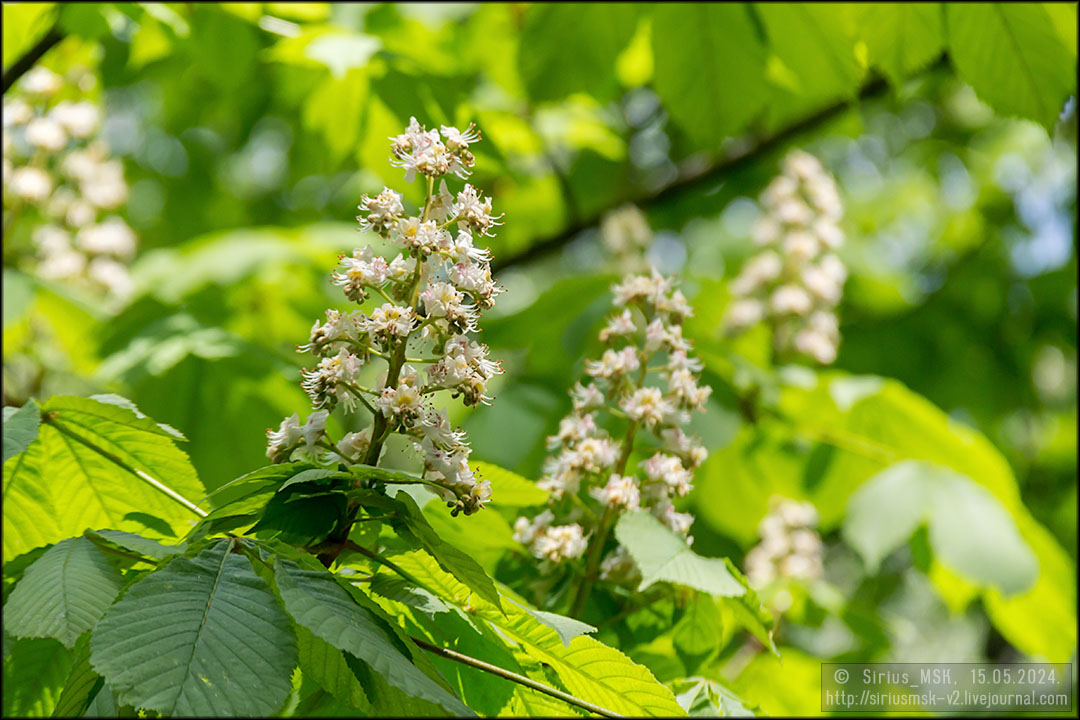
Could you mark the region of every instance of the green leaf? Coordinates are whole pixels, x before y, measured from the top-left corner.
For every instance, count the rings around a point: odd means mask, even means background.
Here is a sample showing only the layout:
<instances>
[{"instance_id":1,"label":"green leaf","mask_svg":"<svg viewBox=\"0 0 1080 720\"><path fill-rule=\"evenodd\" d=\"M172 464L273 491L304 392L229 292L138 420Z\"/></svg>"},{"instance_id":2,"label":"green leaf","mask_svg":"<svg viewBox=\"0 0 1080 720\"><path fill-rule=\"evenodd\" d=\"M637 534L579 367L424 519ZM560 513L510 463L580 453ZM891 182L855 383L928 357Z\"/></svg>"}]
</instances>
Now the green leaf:
<instances>
[{"instance_id":1,"label":"green leaf","mask_svg":"<svg viewBox=\"0 0 1080 720\"><path fill-rule=\"evenodd\" d=\"M869 3L855 7L860 38L866 43L869 62L881 69L893 86L900 86L908 76L926 66L942 52L944 45L943 10L940 3Z\"/></svg>"},{"instance_id":2,"label":"green leaf","mask_svg":"<svg viewBox=\"0 0 1080 720\"><path fill-rule=\"evenodd\" d=\"M221 540L191 558L179 557L133 584L98 624L91 638L91 663L116 694L117 701L156 711L166 715L268 715L279 711L291 689L290 675L297 662L296 640L289 629L289 622L267 584L256 575L246 557L230 552L233 541Z\"/></svg>"},{"instance_id":3,"label":"green leaf","mask_svg":"<svg viewBox=\"0 0 1080 720\"><path fill-rule=\"evenodd\" d=\"M753 710L747 707L748 703L740 698L727 688L716 681L705 677L688 677L669 681L678 701L691 717L753 717L755 714Z\"/></svg>"},{"instance_id":4,"label":"green leaf","mask_svg":"<svg viewBox=\"0 0 1080 720\"><path fill-rule=\"evenodd\" d=\"M854 38L848 33L852 30L845 6L831 3L816 4L798 3L758 3L753 6L761 19L768 37L770 49L798 79L797 94L814 97L819 103L840 96L850 96L855 92L863 73L854 53Z\"/></svg>"},{"instance_id":5,"label":"green leaf","mask_svg":"<svg viewBox=\"0 0 1080 720\"><path fill-rule=\"evenodd\" d=\"M629 3L597 4L540 4L531 5L526 12L519 42L518 66L529 97L538 102L558 100L574 92L588 93L602 102L613 98L617 91L615 63L620 52L629 44L637 24L637 9Z\"/></svg>"},{"instance_id":6,"label":"green leaf","mask_svg":"<svg viewBox=\"0 0 1080 720\"><path fill-rule=\"evenodd\" d=\"M473 466L477 474L483 478L490 481L492 486L492 497L490 504L498 506L521 507L542 505L547 502L550 493L538 487L535 482L529 480L518 474L494 464L485 462L474 462Z\"/></svg>"},{"instance_id":7,"label":"green leaf","mask_svg":"<svg viewBox=\"0 0 1080 720\"><path fill-rule=\"evenodd\" d=\"M1008 513L990 492L959 473L924 462L906 461L891 466L867 482L850 498L843 536L863 557L873 572L884 556L906 541L922 523L928 523L930 544L938 560L951 569L979 583L996 585L1008 596L1029 588L1038 576L1038 563Z\"/></svg>"},{"instance_id":8,"label":"green leaf","mask_svg":"<svg viewBox=\"0 0 1080 720\"><path fill-rule=\"evenodd\" d=\"M635 663L619 651L586 636L574 637L568 647L554 628L540 621L528 610L516 603L505 602L499 608L471 595L470 589L440 568L423 553L411 552L394 556L394 562L441 597L497 629L500 635L521 646L530 657L551 667L571 694L617 713L633 716L680 716L684 714L669 690L658 682L648 669Z\"/></svg>"},{"instance_id":9,"label":"green leaf","mask_svg":"<svg viewBox=\"0 0 1080 720\"><path fill-rule=\"evenodd\" d=\"M14 636L22 638L50 637L60 640L67 648L72 648L80 636L95 625L116 598L123 585L123 577L104 552L87 539L80 537L65 540L55 545L27 569L21 581L17 584L4 608L4 628Z\"/></svg>"},{"instance_id":10,"label":"green leaf","mask_svg":"<svg viewBox=\"0 0 1080 720\"><path fill-rule=\"evenodd\" d=\"M694 553L686 544L684 540L646 511L635 511L621 516L615 528L615 536L631 555L643 576L639 589L643 590L659 581L666 581L694 588L715 595L727 597L737 597L745 594L746 589L730 574L723 560L715 558L705 558Z\"/></svg>"},{"instance_id":11,"label":"green leaf","mask_svg":"<svg viewBox=\"0 0 1080 720\"><path fill-rule=\"evenodd\" d=\"M276 582L286 609L296 622L337 649L351 654L368 664L392 685L408 694L437 704L454 714L472 715L468 708L419 669L398 647L394 639L369 610L357 604L330 573L304 569L291 561L275 556L274 565Z\"/></svg>"},{"instance_id":12,"label":"green leaf","mask_svg":"<svg viewBox=\"0 0 1080 720\"><path fill-rule=\"evenodd\" d=\"M671 116L685 133L703 147L716 148L725 136L734 134L744 129L762 107L767 96L765 80L765 50L744 4L701 4L661 3L654 8L652 26L652 46L655 64L653 86Z\"/></svg>"},{"instance_id":13,"label":"green leaf","mask_svg":"<svg viewBox=\"0 0 1080 720\"><path fill-rule=\"evenodd\" d=\"M434 557L441 567L467 585L480 596L497 607L500 605L499 595L492 580L478 563L471 557L453 545L444 541L430 526L413 499L404 492L398 492L396 499L401 506L402 510L399 516L410 533L419 541L420 545ZM391 521L397 528L402 523L396 519ZM468 523L468 517L458 519Z\"/></svg>"},{"instance_id":14,"label":"green leaf","mask_svg":"<svg viewBox=\"0 0 1080 720\"><path fill-rule=\"evenodd\" d=\"M16 641L10 644L10 653L4 658L2 703L4 717L44 717L50 714L59 699L67 677L73 663L72 653L59 642L50 638L36 638Z\"/></svg>"},{"instance_id":15,"label":"green leaf","mask_svg":"<svg viewBox=\"0 0 1080 720\"><path fill-rule=\"evenodd\" d=\"M950 56L961 77L970 84L980 98L1000 113L1033 119L1048 129L1052 128L1063 110L1065 101L1076 89L1076 56L1064 46L1046 7L1037 3L947 3L946 10Z\"/></svg>"},{"instance_id":16,"label":"green leaf","mask_svg":"<svg viewBox=\"0 0 1080 720\"><path fill-rule=\"evenodd\" d=\"M257 522L248 532L263 538L275 538L294 546L306 546L314 544L326 537L345 516L348 501L343 493L322 493L315 496L301 497L303 486L295 485L288 491L280 491L269 499Z\"/></svg>"},{"instance_id":17,"label":"green leaf","mask_svg":"<svg viewBox=\"0 0 1080 720\"><path fill-rule=\"evenodd\" d=\"M136 534L112 530L99 530L97 531L86 531L86 536L104 543L110 546L130 551L155 560L164 560L183 553L186 549L186 544L182 543L178 545L165 545L155 541Z\"/></svg>"},{"instance_id":18,"label":"green leaf","mask_svg":"<svg viewBox=\"0 0 1080 720\"><path fill-rule=\"evenodd\" d=\"M199 498L205 493L186 455L175 446L173 436L149 418L138 417L133 410L84 398L54 396L41 407L42 422L36 439L21 453L4 464L3 556L5 561L35 547L56 542L83 532L88 526L137 531L146 526L128 513L147 513L165 521L174 532L185 533L196 515L168 493L170 491L190 500Z\"/></svg>"},{"instance_id":19,"label":"green leaf","mask_svg":"<svg viewBox=\"0 0 1080 720\"><path fill-rule=\"evenodd\" d=\"M92 668L89 658L89 634L84 634L79 640L74 649L73 665L52 714L53 717L81 717L104 686L104 681Z\"/></svg>"},{"instance_id":20,"label":"green leaf","mask_svg":"<svg viewBox=\"0 0 1080 720\"><path fill-rule=\"evenodd\" d=\"M673 629L673 641L675 646L681 653L692 657L708 655L719 649L719 644L723 635L721 616L713 599L708 594L697 594L689 603L683 616Z\"/></svg>"},{"instance_id":21,"label":"green leaf","mask_svg":"<svg viewBox=\"0 0 1080 720\"><path fill-rule=\"evenodd\" d=\"M38 435L38 426L41 422L41 413L37 404L31 399L21 408L4 407L3 420L3 458L4 464L26 449Z\"/></svg>"},{"instance_id":22,"label":"green leaf","mask_svg":"<svg viewBox=\"0 0 1080 720\"><path fill-rule=\"evenodd\" d=\"M3 461L5 465L9 459L24 451L37 436L40 422L40 413L37 404L31 399L21 408L4 407L3 432Z\"/></svg>"},{"instance_id":23,"label":"green leaf","mask_svg":"<svg viewBox=\"0 0 1080 720\"><path fill-rule=\"evenodd\" d=\"M683 539L646 511L635 511L621 516L615 528L615 536L627 550L642 573L642 581L638 589L643 590L659 581L666 581L693 588L720 598L724 609L732 614L737 623L745 627L774 652L776 651L771 636L773 621L744 576L727 558L705 558L694 553Z\"/></svg>"},{"instance_id":24,"label":"green leaf","mask_svg":"<svg viewBox=\"0 0 1080 720\"><path fill-rule=\"evenodd\" d=\"M342 652L313 634L303 626L297 626L297 633L299 664L302 672L341 702L349 707L370 712L371 704L362 686L347 663Z\"/></svg>"},{"instance_id":25,"label":"green leaf","mask_svg":"<svg viewBox=\"0 0 1080 720\"><path fill-rule=\"evenodd\" d=\"M533 617L557 632L564 646L569 647L572 640L581 635L595 632L597 628L576 619L554 613L527 608L523 608Z\"/></svg>"}]
</instances>

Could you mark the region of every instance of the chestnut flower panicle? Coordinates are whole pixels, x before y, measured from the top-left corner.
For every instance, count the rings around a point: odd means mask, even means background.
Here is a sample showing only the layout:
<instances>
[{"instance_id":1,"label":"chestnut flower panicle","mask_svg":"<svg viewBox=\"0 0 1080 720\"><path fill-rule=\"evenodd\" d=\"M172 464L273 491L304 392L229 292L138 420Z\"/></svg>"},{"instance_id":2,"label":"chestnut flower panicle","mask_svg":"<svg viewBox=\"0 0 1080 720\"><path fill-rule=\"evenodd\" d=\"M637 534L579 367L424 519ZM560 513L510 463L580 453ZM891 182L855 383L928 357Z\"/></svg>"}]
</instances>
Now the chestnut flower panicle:
<instances>
[{"instance_id":1,"label":"chestnut flower panicle","mask_svg":"<svg viewBox=\"0 0 1080 720\"><path fill-rule=\"evenodd\" d=\"M573 408L546 442L552 453L545 463L538 486L550 492L547 509L534 517L518 517L514 537L548 568L583 556L591 542L602 542L616 514L641 509L648 510L668 527L686 538L693 516L675 511L673 499L690 493L694 471L708 456L702 445L683 431L692 410L703 410L712 389L699 382L700 361L690 356L691 344L682 335L682 323L692 310L672 280L653 272L628 276L613 288L616 311L600 334L600 340L611 345L599 359L585 362L589 383L578 382L571 391ZM614 582L631 581L636 571L624 549L618 545L594 568L601 578ZM629 462L640 433L652 436L651 452L642 453L648 458L634 465ZM624 431L617 440L600 424L601 412L622 424Z\"/></svg>"},{"instance_id":2,"label":"chestnut flower panicle","mask_svg":"<svg viewBox=\"0 0 1080 720\"><path fill-rule=\"evenodd\" d=\"M129 193L121 161L110 157L108 148L99 136L102 117L101 107L89 101L55 100L60 91L83 86L76 69L65 78L39 65L25 75L4 102L2 178L5 216L21 217L30 211L35 226L30 236L36 257L29 263L31 271L44 278L72 283L101 296L115 307L123 304L136 290L127 267L139 244L135 233L116 213L127 201Z\"/></svg>"},{"instance_id":3,"label":"chestnut flower panicle","mask_svg":"<svg viewBox=\"0 0 1080 720\"><path fill-rule=\"evenodd\" d=\"M752 229L753 242L763 249L746 263L729 285L734 298L727 311L726 324L731 332L739 332L764 321L769 322L774 332L774 347L779 351L808 356L818 363L830 365L836 358L839 334L835 309L842 297L842 288L848 274L845 265L834 252L843 244L844 234L838 224L843 214L843 207L835 181L813 155L796 149L785 158L782 173L773 180L760 196L764 212Z\"/></svg>"},{"instance_id":4,"label":"chestnut flower panicle","mask_svg":"<svg viewBox=\"0 0 1080 720\"><path fill-rule=\"evenodd\" d=\"M316 366L303 372L302 386L316 411L303 427L295 414L269 435L268 456L274 462L288 461L295 450L319 461L376 465L387 437L392 433L408 436L424 459L422 479L446 501L453 515L478 511L491 496L491 483L477 476L468 463L471 450L463 432L452 428L445 413L432 405L436 394L444 391L470 405L491 403L488 384L503 368L488 357L488 347L471 339L482 313L504 289L492 280L489 250L475 246L475 237L490 236L502 217L493 213L492 201L468 183L454 197L443 176L467 177L475 161L468 147L480 139L472 124L464 131L445 126L429 132L413 118L404 133L392 138L392 164L404 168L407 182L421 175L427 184L427 201L416 215L408 214L401 195L388 187L373 197L362 196L357 219L361 230L373 233L398 248L398 255L388 260L367 246L343 257L330 279L348 299L371 309L346 312L328 309L325 322L315 321L308 342L298 348L315 356ZM364 408L373 415L371 427L350 433L335 444L325 436L325 415L339 406L348 414ZM374 388L363 385L367 365L384 362L387 368ZM307 429L314 418L315 430Z\"/></svg>"},{"instance_id":5,"label":"chestnut flower panicle","mask_svg":"<svg viewBox=\"0 0 1080 720\"><path fill-rule=\"evenodd\" d=\"M771 509L759 524L760 542L746 554L747 577L755 588L762 589L774 581L787 578L805 581L812 581L820 578L823 573L822 556L823 546L816 528L818 518L816 510L812 504L774 496L770 501Z\"/></svg>"}]
</instances>

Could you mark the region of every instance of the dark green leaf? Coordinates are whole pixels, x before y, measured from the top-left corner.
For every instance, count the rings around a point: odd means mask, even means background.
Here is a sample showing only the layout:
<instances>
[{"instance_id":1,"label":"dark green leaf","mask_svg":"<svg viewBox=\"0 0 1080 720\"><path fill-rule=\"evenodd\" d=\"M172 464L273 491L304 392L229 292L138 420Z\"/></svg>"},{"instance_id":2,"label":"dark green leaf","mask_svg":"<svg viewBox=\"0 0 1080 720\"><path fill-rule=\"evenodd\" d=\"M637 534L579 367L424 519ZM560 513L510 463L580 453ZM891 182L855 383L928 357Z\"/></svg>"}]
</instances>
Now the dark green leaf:
<instances>
[{"instance_id":1,"label":"dark green leaf","mask_svg":"<svg viewBox=\"0 0 1080 720\"><path fill-rule=\"evenodd\" d=\"M268 715L279 711L290 691L290 675L297 662L296 642L286 617L267 584L254 573L246 557L230 552L232 541L221 540L192 558L179 557L133 584L100 622L91 638L91 663L114 691L118 700L168 715Z\"/></svg>"}]
</instances>

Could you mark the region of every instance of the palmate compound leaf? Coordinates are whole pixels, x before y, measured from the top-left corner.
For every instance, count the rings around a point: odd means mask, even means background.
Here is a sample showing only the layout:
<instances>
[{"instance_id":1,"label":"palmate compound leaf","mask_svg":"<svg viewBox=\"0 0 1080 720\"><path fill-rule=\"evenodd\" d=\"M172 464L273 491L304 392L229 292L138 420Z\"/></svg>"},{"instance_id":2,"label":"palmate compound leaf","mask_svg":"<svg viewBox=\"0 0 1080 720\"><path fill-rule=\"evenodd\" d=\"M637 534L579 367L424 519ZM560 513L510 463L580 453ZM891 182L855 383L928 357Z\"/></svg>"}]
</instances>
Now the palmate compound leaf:
<instances>
[{"instance_id":1,"label":"palmate compound leaf","mask_svg":"<svg viewBox=\"0 0 1080 720\"><path fill-rule=\"evenodd\" d=\"M302 626L297 626L297 633L299 665L305 677L311 679L340 702L352 708L365 711L371 715L371 704L365 691L359 680L350 668L342 652L318 637Z\"/></svg>"},{"instance_id":2,"label":"palmate compound leaf","mask_svg":"<svg viewBox=\"0 0 1080 720\"><path fill-rule=\"evenodd\" d=\"M296 623L335 648L359 658L382 676L391 685L412 696L435 703L455 715L473 715L465 705L416 666L380 621L369 609L358 604L329 572L303 568L290 560L274 557L274 571L278 589L287 611Z\"/></svg>"},{"instance_id":3,"label":"palmate compound leaf","mask_svg":"<svg viewBox=\"0 0 1080 720\"><path fill-rule=\"evenodd\" d=\"M950 57L962 79L969 83L980 98L1000 113L1030 118L1050 129L1054 126L1068 96L1076 90L1076 54L1063 43L1052 17L1042 3L947 3L945 7Z\"/></svg>"},{"instance_id":4,"label":"palmate compound leaf","mask_svg":"<svg viewBox=\"0 0 1080 720\"><path fill-rule=\"evenodd\" d=\"M480 565L471 557L453 545L445 541L437 534L424 517L413 498L403 491L399 491L395 500L402 506L399 516L411 534L418 540L420 545L434 557L441 567L467 585L480 596L497 607L500 605L499 595L491 579Z\"/></svg>"},{"instance_id":5,"label":"palmate compound leaf","mask_svg":"<svg viewBox=\"0 0 1080 720\"><path fill-rule=\"evenodd\" d=\"M123 576L103 551L86 538L78 537L58 542L28 568L4 607L4 629L16 637L27 638L51 637L60 640L67 648L72 648L80 636L95 625L115 599L124 584Z\"/></svg>"},{"instance_id":6,"label":"palmate compound leaf","mask_svg":"<svg viewBox=\"0 0 1080 720\"><path fill-rule=\"evenodd\" d=\"M268 585L255 574L246 556L231 552L233 540L219 540L192 558L179 557L133 584L118 602L109 609L91 636L91 663L111 687L118 702L156 711L168 716L266 716L280 710L291 689L290 675L297 662L296 640L289 627L289 621Z\"/></svg>"},{"instance_id":7,"label":"palmate compound leaf","mask_svg":"<svg viewBox=\"0 0 1080 720\"><path fill-rule=\"evenodd\" d=\"M615 536L630 554L643 575L640 589L645 589L657 582L664 581L686 586L707 593L721 600L723 606L734 614L738 622L743 625L760 640L775 651L771 637L772 619L737 568L727 559L701 557L693 552L681 538L645 510L622 515L615 529Z\"/></svg>"},{"instance_id":8,"label":"palmate compound leaf","mask_svg":"<svg viewBox=\"0 0 1080 720\"><path fill-rule=\"evenodd\" d=\"M5 562L33 548L57 542L82 533L87 527L137 531L147 528L133 513L142 513L161 520L176 536L185 533L196 515L177 498L198 499L205 493L186 455L173 443L177 438L149 418L141 417L129 408L85 398L55 396L43 404L37 438L4 465L3 557Z\"/></svg>"},{"instance_id":9,"label":"palmate compound leaf","mask_svg":"<svg viewBox=\"0 0 1080 720\"><path fill-rule=\"evenodd\" d=\"M393 556L393 561L443 600L463 609L475 619L486 621L511 646L517 644L530 658L550 666L569 693L616 713L631 716L681 716L685 714L670 691L655 679L649 669L635 663L622 653L587 636L576 636L566 646L559 632L516 603L504 601L500 609L475 596L470 589L439 568L431 558L424 553L410 552Z\"/></svg>"},{"instance_id":10,"label":"palmate compound leaf","mask_svg":"<svg viewBox=\"0 0 1080 720\"><path fill-rule=\"evenodd\" d=\"M1008 595L1022 592L1033 584L1038 574L1038 563L1006 510L991 493L965 476L947 468L920 461L904 461L890 466L870 479L851 496L843 528L844 538L864 559L874 573L886 555L908 540L919 526L928 523L930 545L936 557L950 568L977 582L995 585Z\"/></svg>"}]
</instances>

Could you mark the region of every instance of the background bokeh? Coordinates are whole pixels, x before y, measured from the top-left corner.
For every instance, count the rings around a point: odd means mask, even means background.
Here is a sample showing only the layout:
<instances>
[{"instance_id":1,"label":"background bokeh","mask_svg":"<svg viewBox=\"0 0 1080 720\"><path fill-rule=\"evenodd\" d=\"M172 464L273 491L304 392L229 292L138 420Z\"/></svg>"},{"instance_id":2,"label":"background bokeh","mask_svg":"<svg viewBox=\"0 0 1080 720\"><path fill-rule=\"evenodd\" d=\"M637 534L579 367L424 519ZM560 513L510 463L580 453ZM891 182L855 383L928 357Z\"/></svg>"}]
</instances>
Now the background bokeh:
<instances>
[{"instance_id":1,"label":"background bokeh","mask_svg":"<svg viewBox=\"0 0 1080 720\"><path fill-rule=\"evenodd\" d=\"M596 338L622 265L601 240L600 218L629 202L641 208L655 233L646 258L664 273L678 274L697 314L685 329L702 355L714 396L693 425L712 452L693 493L695 551L742 561L772 493L810 499L821 513L830 594L813 593L779 629L784 665L767 656L724 658L725 681L768 712L817 713L819 659L923 661L1042 658L1075 662L1077 357L1076 112L1076 64L1075 5L1034 5L1014 22L1031 32L1018 46L1037 74L1032 90L984 59L987 19L960 6L693 6L468 4L41 4L4 4L3 65L7 69L55 26L62 37L39 62L62 76L88 71L78 93L104 105L103 139L122 162L131 197L120 214L140 238L132 295L119 307L35 272L32 211L4 206L4 405L52 395L116 392L188 435L187 449L208 490L264 463L264 430L309 404L297 383L304 358L294 350L327 307L346 307L327 279L339 253L364 243L353 219L360 196L391 185L415 203L424 191L389 164L387 141L415 116L427 125L476 123L483 134L472 181L493 198L506 223L491 244L496 276L508 290L484 321L482 336L508 371L494 388L495 404L453 417L470 431L475 457L538 478L548 436L571 405L565 393L602 346ZM758 196L793 147L815 154L837 179L845 208L843 258L851 272L839 311L842 342L830 377L877 376L898 380L856 429L918 457L955 425L977 431L1008 463L1003 476L1021 502L1007 504L1052 584L1015 609L942 566L919 533L872 574L843 539L844 501L870 471L845 469L842 449L758 418L756 405L799 415L806 377L771 367L766 338L752 334L732 341L721 330L728 283L749 255ZM678 659L645 644L625 650L663 676ZM885 30L903 22L916 29L899 50ZM963 464L984 448L953 451Z\"/></svg>"}]
</instances>

